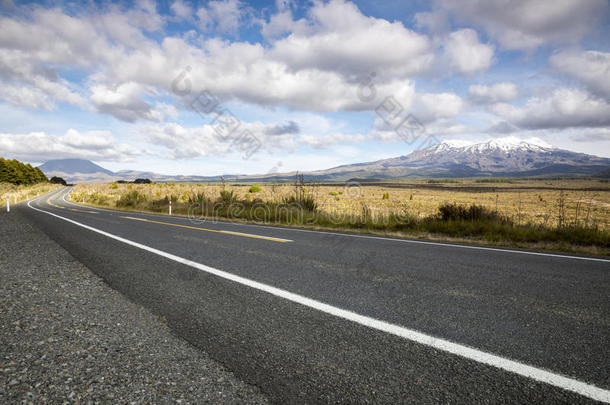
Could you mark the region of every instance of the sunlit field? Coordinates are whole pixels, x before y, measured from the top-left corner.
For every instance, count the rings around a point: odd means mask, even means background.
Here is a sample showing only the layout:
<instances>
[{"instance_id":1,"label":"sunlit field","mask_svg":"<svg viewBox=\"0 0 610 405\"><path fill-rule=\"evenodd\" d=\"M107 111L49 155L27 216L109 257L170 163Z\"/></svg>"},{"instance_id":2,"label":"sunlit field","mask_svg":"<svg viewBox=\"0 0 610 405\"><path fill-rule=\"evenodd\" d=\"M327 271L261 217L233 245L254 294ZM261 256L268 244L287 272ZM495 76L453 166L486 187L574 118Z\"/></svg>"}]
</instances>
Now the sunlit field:
<instances>
[{"instance_id":1,"label":"sunlit field","mask_svg":"<svg viewBox=\"0 0 610 405\"><path fill-rule=\"evenodd\" d=\"M5 207L6 205L6 198L9 197L11 203L26 201L49 192L60 187L58 184L42 183L26 186L21 185L19 186L8 183L0 183L0 206Z\"/></svg>"},{"instance_id":2,"label":"sunlit field","mask_svg":"<svg viewBox=\"0 0 610 405\"><path fill-rule=\"evenodd\" d=\"M412 183L396 183L391 186L363 185L356 183L329 185L304 184L305 192L313 196L319 210L333 214L360 215L364 209L368 209L372 216L387 215L393 212L405 212L421 218L435 214L442 203L479 204L508 217L518 224L530 223L551 226L571 225L596 226L606 231L610 226L610 186L606 181L594 180L509 180L505 183L491 183L486 180L435 180ZM181 207L190 203L199 192L211 200L218 199L222 190L233 191L237 199L254 200L259 199L265 202L280 203L295 194L294 184L270 184L242 185L213 183L209 184L171 183L147 184L109 184L78 185L71 196L74 201L113 207L122 196L135 189L149 201L172 199L174 212L179 212ZM158 211L167 210L167 207L159 207Z\"/></svg>"},{"instance_id":3,"label":"sunlit field","mask_svg":"<svg viewBox=\"0 0 610 405\"><path fill-rule=\"evenodd\" d=\"M566 246L592 247L594 251L604 252L608 251L610 220L610 187L606 180L511 180L467 179L463 180L428 180L370 185L356 183L334 184L285 183L279 184L202 184L180 183L136 184L96 184L76 186L70 197L73 201L96 206L148 212L167 213L170 199L174 215L184 215L194 219L208 219L212 218L240 220L297 226L365 231L380 233L454 237L520 245L551 243L552 247L571 250Z\"/></svg>"}]
</instances>

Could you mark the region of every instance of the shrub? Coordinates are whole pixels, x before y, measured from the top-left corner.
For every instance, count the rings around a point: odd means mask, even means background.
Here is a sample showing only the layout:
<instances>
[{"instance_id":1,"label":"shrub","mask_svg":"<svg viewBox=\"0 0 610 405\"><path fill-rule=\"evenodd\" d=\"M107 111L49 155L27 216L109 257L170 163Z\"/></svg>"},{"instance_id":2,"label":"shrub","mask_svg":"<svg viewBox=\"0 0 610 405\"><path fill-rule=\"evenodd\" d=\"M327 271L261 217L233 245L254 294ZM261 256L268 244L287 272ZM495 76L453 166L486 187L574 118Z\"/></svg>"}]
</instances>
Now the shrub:
<instances>
[{"instance_id":1,"label":"shrub","mask_svg":"<svg viewBox=\"0 0 610 405\"><path fill-rule=\"evenodd\" d=\"M223 205L227 206L237 201L237 197L234 193L233 190L227 191L229 190L222 190L220 193L220 201Z\"/></svg>"},{"instance_id":2,"label":"shrub","mask_svg":"<svg viewBox=\"0 0 610 405\"><path fill-rule=\"evenodd\" d=\"M116 207L135 207L141 203L147 200L146 195L142 194L136 190L132 190L127 193L122 195L116 203Z\"/></svg>"},{"instance_id":3,"label":"shrub","mask_svg":"<svg viewBox=\"0 0 610 405\"><path fill-rule=\"evenodd\" d=\"M462 220L469 221L492 221L507 222L507 219L502 217L498 212L489 209L481 205L472 204L468 206L466 205L460 205L456 203L445 203L438 206L439 214L439 218L444 221L458 221Z\"/></svg>"},{"instance_id":4,"label":"shrub","mask_svg":"<svg viewBox=\"0 0 610 405\"><path fill-rule=\"evenodd\" d=\"M385 200L389 200L390 196L389 197L389 192L384 192L386 193L383 193L382 199Z\"/></svg>"},{"instance_id":5,"label":"shrub","mask_svg":"<svg viewBox=\"0 0 610 405\"><path fill-rule=\"evenodd\" d=\"M261 191L261 189L260 187L256 185L252 185L249 189L249 193L257 193Z\"/></svg>"},{"instance_id":6,"label":"shrub","mask_svg":"<svg viewBox=\"0 0 610 405\"><path fill-rule=\"evenodd\" d=\"M287 205L295 205L306 211L315 212L317 209L317 204L313 196L305 193L303 193L292 196L284 198L283 203Z\"/></svg>"},{"instance_id":7,"label":"shrub","mask_svg":"<svg viewBox=\"0 0 610 405\"><path fill-rule=\"evenodd\" d=\"M329 191L329 195L333 196L337 196L339 193L335 191L331 191L330 193Z\"/></svg>"}]
</instances>

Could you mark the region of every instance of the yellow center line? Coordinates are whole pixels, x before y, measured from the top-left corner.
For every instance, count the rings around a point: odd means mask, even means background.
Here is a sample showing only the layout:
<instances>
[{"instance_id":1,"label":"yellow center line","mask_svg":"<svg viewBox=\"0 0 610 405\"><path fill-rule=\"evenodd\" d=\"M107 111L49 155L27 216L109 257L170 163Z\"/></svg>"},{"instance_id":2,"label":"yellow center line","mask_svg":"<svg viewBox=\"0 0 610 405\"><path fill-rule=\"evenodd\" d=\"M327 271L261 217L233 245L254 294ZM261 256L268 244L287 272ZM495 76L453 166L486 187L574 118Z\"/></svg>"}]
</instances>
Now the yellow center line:
<instances>
[{"instance_id":1,"label":"yellow center line","mask_svg":"<svg viewBox=\"0 0 610 405\"><path fill-rule=\"evenodd\" d=\"M222 230L218 230L191 226L157 221L140 218L125 216L121 216L121 218L140 221L166 225L191 229L207 231L211 232L227 234L237 236L261 239L278 242L284 243L285 242L292 242L292 240L271 237L234 232Z\"/></svg>"},{"instance_id":2,"label":"yellow center line","mask_svg":"<svg viewBox=\"0 0 610 405\"><path fill-rule=\"evenodd\" d=\"M52 196L48 198L46 202L50 205L56 208L63 209L67 209L72 211L81 212L87 213L98 214L98 212L86 210L82 210L78 209L70 208L59 206L51 202L50 200L52 197Z\"/></svg>"},{"instance_id":3,"label":"yellow center line","mask_svg":"<svg viewBox=\"0 0 610 405\"><path fill-rule=\"evenodd\" d=\"M99 213L95 211L83 210L71 208L68 208L69 210L79 212L90 213L94 214L98 214Z\"/></svg>"},{"instance_id":4,"label":"yellow center line","mask_svg":"<svg viewBox=\"0 0 610 405\"><path fill-rule=\"evenodd\" d=\"M50 202L50 199L53 197L49 197L46 202L50 205L56 208L64 209L65 208L54 204Z\"/></svg>"}]
</instances>

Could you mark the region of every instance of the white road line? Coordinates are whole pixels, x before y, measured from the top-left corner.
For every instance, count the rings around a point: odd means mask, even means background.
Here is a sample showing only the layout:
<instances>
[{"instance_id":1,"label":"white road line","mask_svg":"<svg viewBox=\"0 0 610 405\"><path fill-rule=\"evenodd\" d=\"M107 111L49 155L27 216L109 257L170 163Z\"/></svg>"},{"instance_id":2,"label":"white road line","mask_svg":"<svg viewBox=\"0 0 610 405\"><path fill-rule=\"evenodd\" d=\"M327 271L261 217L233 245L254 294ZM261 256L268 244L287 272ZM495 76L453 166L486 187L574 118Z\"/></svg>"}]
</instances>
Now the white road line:
<instances>
[{"instance_id":1,"label":"white road line","mask_svg":"<svg viewBox=\"0 0 610 405\"><path fill-rule=\"evenodd\" d=\"M466 346L443 339L434 337L420 332L336 307L284 290L195 262L121 237L55 214L31 206L29 201L28 206L35 210L58 218L113 239L158 255L196 269L273 295L304 306L374 329L407 339L427 346L494 367L577 393L595 400L610 403L610 391L555 373Z\"/></svg>"},{"instance_id":2,"label":"white road line","mask_svg":"<svg viewBox=\"0 0 610 405\"><path fill-rule=\"evenodd\" d=\"M432 246L447 247L488 251L514 254L518 254L569 259L590 261L610 263L610 259L599 258L548 253L506 249L500 248L445 243L407 239L365 235L361 235L304 229L292 228L277 226L270 226L242 223L235 223L227 221L216 220L216 222L238 226L245 226L263 228L285 231L313 233L346 237L369 239L426 245ZM62 197L64 201L75 206L91 208L109 212L113 212L113 210L89 207L67 201L65 198L69 192ZM144 213L136 213L141 215L167 218L166 216ZM174 217L174 219L180 219L187 220L185 217Z\"/></svg>"}]
</instances>

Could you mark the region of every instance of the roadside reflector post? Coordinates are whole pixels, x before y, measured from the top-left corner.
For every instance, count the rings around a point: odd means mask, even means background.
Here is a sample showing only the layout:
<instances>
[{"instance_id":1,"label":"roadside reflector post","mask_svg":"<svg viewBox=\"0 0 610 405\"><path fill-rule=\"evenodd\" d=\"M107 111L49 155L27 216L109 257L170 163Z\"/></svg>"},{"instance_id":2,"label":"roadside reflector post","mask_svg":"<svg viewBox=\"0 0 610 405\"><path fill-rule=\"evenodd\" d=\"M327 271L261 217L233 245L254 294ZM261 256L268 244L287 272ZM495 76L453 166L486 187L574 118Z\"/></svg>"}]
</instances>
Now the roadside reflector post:
<instances>
[{"instance_id":1,"label":"roadside reflector post","mask_svg":"<svg viewBox=\"0 0 610 405\"><path fill-rule=\"evenodd\" d=\"M172 213L172 203L170 199L169 204L169 214L171 217Z\"/></svg>"},{"instance_id":2,"label":"roadside reflector post","mask_svg":"<svg viewBox=\"0 0 610 405\"><path fill-rule=\"evenodd\" d=\"M10 212L10 198L8 195L6 198L6 204L7 202L6 206L7 212Z\"/></svg>"},{"instance_id":3,"label":"roadside reflector post","mask_svg":"<svg viewBox=\"0 0 610 405\"><path fill-rule=\"evenodd\" d=\"M17 201L17 194L14 194L14 202L16 205Z\"/></svg>"}]
</instances>

